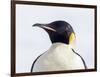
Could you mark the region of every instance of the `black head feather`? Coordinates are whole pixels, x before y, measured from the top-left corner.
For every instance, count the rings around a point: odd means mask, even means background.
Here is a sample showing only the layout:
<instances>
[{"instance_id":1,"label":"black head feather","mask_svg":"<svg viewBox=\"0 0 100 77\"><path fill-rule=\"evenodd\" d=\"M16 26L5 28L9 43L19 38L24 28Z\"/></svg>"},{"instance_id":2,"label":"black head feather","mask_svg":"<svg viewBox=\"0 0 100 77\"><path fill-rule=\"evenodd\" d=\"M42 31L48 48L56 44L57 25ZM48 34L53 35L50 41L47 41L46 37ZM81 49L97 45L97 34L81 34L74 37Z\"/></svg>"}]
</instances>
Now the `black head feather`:
<instances>
[{"instance_id":1,"label":"black head feather","mask_svg":"<svg viewBox=\"0 0 100 77\"><path fill-rule=\"evenodd\" d=\"M38 26L46 30L48 33L52 42L53 43L57 42L61 42L64 43L69 44L69 37L72 32L74 33L74 31L70 24L64 21L56 21L52 22L48 24L35 24L32 26Z\"/></svg>"}]
</instances>

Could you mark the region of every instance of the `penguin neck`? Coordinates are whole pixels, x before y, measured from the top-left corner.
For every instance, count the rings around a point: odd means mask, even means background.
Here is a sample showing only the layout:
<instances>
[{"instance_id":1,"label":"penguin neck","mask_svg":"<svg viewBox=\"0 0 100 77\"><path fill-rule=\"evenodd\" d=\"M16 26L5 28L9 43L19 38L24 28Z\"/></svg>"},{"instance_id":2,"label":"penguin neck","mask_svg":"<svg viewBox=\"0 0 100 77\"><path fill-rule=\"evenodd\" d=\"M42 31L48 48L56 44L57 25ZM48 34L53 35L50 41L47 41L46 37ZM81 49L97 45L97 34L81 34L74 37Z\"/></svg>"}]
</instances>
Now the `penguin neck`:
<instances>
[{"instance_id":1,"label":"penguin neck","mask_svg":"<svg viewBox=\"0 0 100 77\"><path fill-rule=\"evenodd\" d=\"M71 47L72 46L64 43L53 43L49 50L51 51L49 52L53 51L51 52L58 53L71 53L72 51L73 48ZM70 50L71 52L69 52Z\"/></svg>"},{"instance_id":2,"label":"penguin neck","mask_svg":"<svg viewBox=\"0 0 100 77\"><path fill-rule=\"evenodd\" d=\"M51 47L54 48L62 47L66 48L70 48L71 50L72 46L71 45L59 42L55 43L53 43Z\"/></svg>"}]
</instances>

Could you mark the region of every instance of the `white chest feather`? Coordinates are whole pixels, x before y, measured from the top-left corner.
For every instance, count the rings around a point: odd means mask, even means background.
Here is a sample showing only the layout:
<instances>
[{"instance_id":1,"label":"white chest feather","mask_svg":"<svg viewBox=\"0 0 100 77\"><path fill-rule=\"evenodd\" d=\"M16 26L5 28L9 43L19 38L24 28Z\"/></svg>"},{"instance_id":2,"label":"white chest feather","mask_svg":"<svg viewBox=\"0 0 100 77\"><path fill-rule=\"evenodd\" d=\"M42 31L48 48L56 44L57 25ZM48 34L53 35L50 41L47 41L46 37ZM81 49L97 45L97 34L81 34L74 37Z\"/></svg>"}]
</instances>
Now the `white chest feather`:
<instances>
[{"instance_id":1,"label":"white chest feather","mask_svg":"<svg viewBox=\"0 0 100 77\"><path fill-rule=\"evenodd\" d=\"M80 57L72 51L72 50L68 45L60 43L54 43L49 50L45 52L42 56L39 57L34 66L33 70L34 72L47 71L53 71L68 70L83 69L84 69L84 65Z\"/></svg>"}]
</instances>

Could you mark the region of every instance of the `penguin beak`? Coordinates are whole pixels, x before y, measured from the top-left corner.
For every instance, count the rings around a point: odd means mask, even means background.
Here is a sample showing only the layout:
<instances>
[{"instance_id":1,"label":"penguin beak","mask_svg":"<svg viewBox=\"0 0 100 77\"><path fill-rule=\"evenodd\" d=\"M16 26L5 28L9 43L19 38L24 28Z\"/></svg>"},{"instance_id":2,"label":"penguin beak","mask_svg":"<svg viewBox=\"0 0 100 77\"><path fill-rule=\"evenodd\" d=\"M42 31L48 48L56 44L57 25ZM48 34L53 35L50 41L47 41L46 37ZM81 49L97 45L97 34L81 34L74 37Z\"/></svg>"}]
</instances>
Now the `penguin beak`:
<instances>
[{"instance_id":1,"label":"penguin beak","mask_svg":"<svg viewBox=\"0 0 100 77\"><path fill-rule=\"evenodd\" d=\"M37 26L41 27L46 24L41 24L37 23L31 26L34 26L32 27Z\"/></svg>"},{"instance_id":2,"label":"penguin beak","mask_svg":"<svg viewBox=\"0 0 100 77\"><path fill-rule=\"evenodd\" d=\"M43 28L43 29L52 31L56 32L56 30L52 28L47 24L41 24L37 23L31 26L33 27L37 26L42 28Z\"/></svg>"}]
</instances>

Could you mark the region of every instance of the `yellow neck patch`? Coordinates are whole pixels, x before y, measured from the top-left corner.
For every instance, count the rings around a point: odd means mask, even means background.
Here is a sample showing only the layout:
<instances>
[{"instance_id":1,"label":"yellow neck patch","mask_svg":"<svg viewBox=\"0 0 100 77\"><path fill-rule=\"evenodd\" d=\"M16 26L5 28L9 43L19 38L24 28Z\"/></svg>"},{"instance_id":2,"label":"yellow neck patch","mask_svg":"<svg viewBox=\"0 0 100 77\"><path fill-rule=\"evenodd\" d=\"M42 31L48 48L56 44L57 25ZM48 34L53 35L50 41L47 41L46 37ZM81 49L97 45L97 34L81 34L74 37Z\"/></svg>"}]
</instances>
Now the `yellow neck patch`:
<instances>
[{"instance_id":1,"label":"yellow neck patch","mask_svg":"<svg viewBox=\"0 0 100 77\"><path fill-rule=\"evenodd\" d=\"M70 44L74 41L75 37L75 34L72 32L69 37L69 44Z\"/></svg>"}]
</instances>

